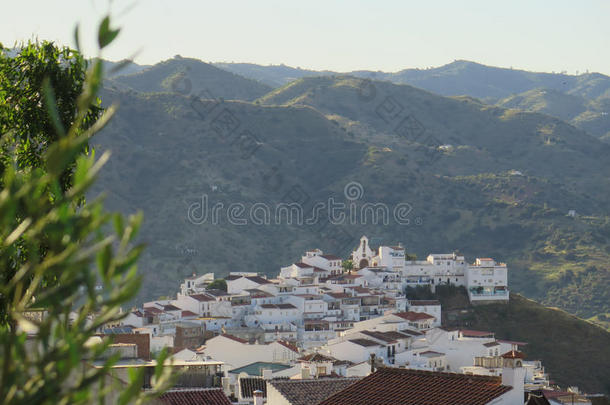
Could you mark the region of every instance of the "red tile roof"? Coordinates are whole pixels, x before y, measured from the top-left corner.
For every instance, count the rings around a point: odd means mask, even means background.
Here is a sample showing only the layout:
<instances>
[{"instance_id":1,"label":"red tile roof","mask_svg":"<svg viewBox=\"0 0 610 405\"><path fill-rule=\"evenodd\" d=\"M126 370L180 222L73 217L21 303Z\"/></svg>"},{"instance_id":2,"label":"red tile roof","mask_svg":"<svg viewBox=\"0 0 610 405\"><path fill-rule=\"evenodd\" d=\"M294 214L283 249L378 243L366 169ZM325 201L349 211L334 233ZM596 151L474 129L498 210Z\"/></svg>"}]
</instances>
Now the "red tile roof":
<instances>
[{"instance_id":1,"label":"red tile roof","mask_svg":"<svg viewBox=\"0 0 610 405\"><path fill-rule=\"evenodd\" d=\"M423 320L430 319L434 319L435 317L431 315L424 313L409 311L405 312L401 312L393 314L395 315L406 320L411 321Z\"/></svg>"},{"instance_id":2,"label":"red tile roof","mask_svg":"<svg viewBox=\"0 0 610 405\"><path fill-rule=\"evenodd\" d=\"M351 298L352 296L346 293L336 292L329 292L325 293L325 294L332 297L336 299L347 298Z\"/></svg>"},{"instance_id":3,"label":"red tile roof","mask_svg":"<svg viewBox=\"0 0 610 405\"><path fill-rule=\"evenodd\" d=\"M333 362L337 360L337 359L318 353L312 353L301 357L297 359L297 361L308 362Z\"/></svg>"},{"instance_id":4,"label":"red tile roof","mask_svg":"<svg viewBox=\"0 0 610 405\"><path fill-rule=\"evenodd\" d=\"M329 254L324 254L326 255L321 255L319 256L327 260L341 260L341 258L337 256Z\"/></svg>"},{"instance_id":5,"label":"red tile roof","mask_svg":"<svg viewBox=\"0 0 610 405\"><path fill-rule=\"evenodd\" d=\"M513 388L501 385L501 379L496 377L478 376L405 369L389 368L380 368L378 371L361 380L323 401L319 405L341 405L345 404L356 405L398 404L405 405L485 405Z\"/></svg>"},{"instance_id":6,"label":"red tile roof","mask_svg":"<svg viewBox=\"0 0 610 405\"><path fill-rule=\"evenodd\" d=\"M175 390L167 391L158 398L164 403L170 405L231 405L231 403L224 393L222 389L218 388L213 388L211 389L191 389Z\"/></svg>"},{"instance_id":7,"label":"red tile roof","mask_svg":"<svg viewBox=\"0 0 610 405\"><path fill-rule=\"evenodd\" d=\"M510 359L514 359L518 358L520 359L524 359L525 357L524 353L518 351L514 351L514 350L503 354L501 357L503 358Z\"/></svg>"},{"instance_id":8,"label":"red tile roof","mask_svg":"<svg viewBox=\"0 0 610 405\"><path fill-rule=\"evenodd\" d=\"M311 268L314 266L301 262L297 262L299 263L294 263L294 265L300 268Z\"/></svg>"},{"instance_id":9,"label":"red tile roof","mask_svg":"<svg viewBox=\"0 0 610 405\"><path fill-rule=\"evenodd\" d=\"M272 284L271 281L259 276L247 276L246 278L249 280L254 282L260 285L261 284Z\"/></svg>"},{"instance_id":10,"label":"red tile roof","mask_svg":"<svg viewBox=\"0 0 610 405\"><path fill-rule=\"evenodd\" d=\"M341 391L360 380L360 378L353 378L327 378L317 379L295 380L272 380L268 383L283 396L287 402L293 405L309 405L316 404L322 401L336 393Z\"/></svg>"},{"instance_id":11,"label":"red tile roof","mask_svg":"<svg viewBox=\"0 0 610 405\"><path fill-rule=\"evenodd\" d=\"M214 301L215 299L205 294L193 294L195 295L190 295L190 297L196 300L201 302Z\"/></svg>"},{"instance_id":12,"label":"red tile roof","mask_svg":"<svg viewBox=\"0 0 610 405\"><path fill-rule=\"evenodd\" d=\"M297 353L299 352L298 347L288 342L280 340L277 341L277 343Z\"/></svg>"},{"instance_id":13,"label":"red tile roof","mask_svg":"<svg viewBox=\"0 0 610 405\"><path fill-rule=\"evenodd\" d=\"M187 310L183 310L181 315L183 316L181 317L195 317L199 315L191 311Z\"/></svg>"},{"instance_id":14,"label":"red tile roof","mask_svg":"<svg viewBox=\"0 0 610 405\"><path fill-rule=\"evenodd\" d=\"M245 378L239 378L239 382L241 394L242 397L247 398L252 398L254 391L259 390L263 392L263 397L267 396L266 382L263 378L251 377Z\"/></svg>"},{"instance_id":15,"label":"red tile roof","mask_svg":"<svg viewBox=\"0 0 610 405\"><path fill-rule=\"evenodd\" d=\"M359 332L361 333L375 339L380 340L386 343L391 343L395 342L400 339L407 339L411 336L395 331L386 331L388 332L376 331L364 330Z\"/></svg>"},{"instance_id":16,"label":"red tile roof","mask_svg":"<svg viewBox=\"0 0 610 405\"><path fill-rule=\"evenodd\" d=\"M355 344L365 347L380 346L380 344L371 340L367 339L349 339L349 341Z\"/></svg>"},{"instance_id":17,"label":"red tile roof","mask_svg":"<svg viewBox=\"0 0 610 405\"><path fill-rule=\"evenodd\" d=\"M237 337L230 334L223 334L219 336L221 336L236 341L240 343L247 344L248 342L247 340L240 338Z\"/></svg>"}]
</instances>

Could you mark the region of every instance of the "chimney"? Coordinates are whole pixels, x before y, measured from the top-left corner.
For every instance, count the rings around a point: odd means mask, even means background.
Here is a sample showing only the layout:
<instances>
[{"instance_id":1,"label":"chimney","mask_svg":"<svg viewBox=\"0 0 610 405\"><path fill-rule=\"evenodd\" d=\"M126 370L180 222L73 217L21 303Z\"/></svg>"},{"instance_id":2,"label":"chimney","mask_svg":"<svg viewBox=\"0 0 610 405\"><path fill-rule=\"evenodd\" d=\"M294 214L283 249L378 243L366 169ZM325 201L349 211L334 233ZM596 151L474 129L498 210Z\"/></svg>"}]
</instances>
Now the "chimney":
<instances>
[{"instance_id":1,"label":"chimney","mask_svg":"<svg viewBox=\"0 0 610 405\"><path fill-rule=\"evenodd\" d=\"M307 367L302 367L301 372L301 379L309 379L310 377L310 369Z\"/></svg>"},{"instance_id":2,"label":"chimney","mask_svg":"<svg viewBox=\"0 0 610 405\"><path fill-rule=\"evenodd\" d=\"M518 403L518 401L523 402L524 396L524 380L526 371L522 366L524 357L523 353L513 350L509 351L501 356L503 361L502 376L502 385L514 388L506 394L512 397L514 399L509 403Z\"/></svg>"},{"instance_id":3,"label":"chimney","mask_svg":"<svg viewBox=\"0 0 610 405\"><path fill-rule=\"evenodd\" d=\"M371 353L370 356L370 362L371 370L370 368L371 373L374 373L375 371L375 357L376 357L375 353Z\"/></svg>"},{"instance_id":4,"label":"chimney","mask_svg":"<svg viewBox=\"0 0 610 405\"><path fill-rule=\"evenodd\" d=\"M263 396L263 392L260 390L255 390L253 393L254 401L254 405L263 405L263 400L264 402Z\"/></svg>"},{"instance_id":5,"label":"chimney","mask_svg":"<svg viewBox=\"0 0 610 405\"><path fill-rule=\"evenodd\" d=\"M233 394L231 387L230 381L230 377L222 377L221 380L222 387L225 394L225 395L230 396Z\"/></svg>"}]
</instances>

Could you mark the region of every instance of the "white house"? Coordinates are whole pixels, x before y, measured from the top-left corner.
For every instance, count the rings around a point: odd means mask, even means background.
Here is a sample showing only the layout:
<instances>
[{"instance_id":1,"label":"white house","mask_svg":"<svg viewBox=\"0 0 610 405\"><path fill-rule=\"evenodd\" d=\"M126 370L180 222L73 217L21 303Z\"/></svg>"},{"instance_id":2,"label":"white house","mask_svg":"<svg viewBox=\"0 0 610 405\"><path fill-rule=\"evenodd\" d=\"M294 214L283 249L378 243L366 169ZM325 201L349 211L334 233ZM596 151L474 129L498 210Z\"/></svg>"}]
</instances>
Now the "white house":
<instances>
[{"instance_id":1,"label":"white house","mask_svg":"<svg viewBox=\"0 0 610 405\"><path fill-rule=\"evenodd\" d=\"M329 341L325 347L321 349L333 357L342 360L348 360L354 363L361 363L369 360L372 354L379 358L383 358L384 354L384 349L383 345L371 339L357 338L347 338L341 340L333 341Z\"/></svg>"},{"instance_id":2,"label":"white house","mask_svg":"<svg viewBox=\"0 0 610 405\"><path fill-rule=\"evenodd\" d=\"M432 323L432 327L437 327L441 326L441 303L437 300L408 300L408 307L409 311L428 314L435 318Z\"/></svg>"},{"instance_id":3,"label":"white house","mask_svg":"<svg viewBox=\"0 0 610 405\"><path fill-rule=\"evenodd\" d=\"M246 289L254 289L258 288L262 285L272 283L267 279L257 275L247 275L231 274L225 279L227 283L227 292L230 294L238 294Z\"/></svg>"},{"instance_id":4,"label":"white house","mask_svg":"<svg viewBox=\"0 0 610 405\"><path fill-rule=\"evenodd\" d=\"M509 295L507 275L507 266L503 263L496 263L492 258L477 258L474 264L468 266L466 274L467 288L470 301L474 303L505 301L509 301Z\"/></svg>"},{"instance_id":5,"label":"white house","mask_svg":"<svg viewBox=\"0 0 610 405\"><path fill-rule=\"evenodd\" d=\"M301 257L301 262L311 266L325 270L331 275L337 275L342 273L342 261L340 257L334 255L324 254L320 249L314 249L314 250L306 252L304 256Z\"/></svg>"},{"instance_id":6,"label":"white house","mask_svg":"<svg viewBox=\"0 0 610 405\"><path fill-rule=\"evenodd\" d=\"M225 362L230 369L257 362L264 362L289 363L295 360L298 356L298 349L288 343L278 341L267 344L249 344L247 341L228 334L223 334L207 340L203 349L204 354L216 360Z\"/></svg>"},{"instance_id":7,"label":"white house","mask_svg":"<svg viewBox=\"0 0 610 405\"><path fill-rule=\"evenodd\" d=\"M180 290L181 294L186 295L199 293L204 291L208 284L214 281L214 273L207 273L198 277L194 272L191 276L186 278L180 286Z\"/></svg>"}]
</instances>

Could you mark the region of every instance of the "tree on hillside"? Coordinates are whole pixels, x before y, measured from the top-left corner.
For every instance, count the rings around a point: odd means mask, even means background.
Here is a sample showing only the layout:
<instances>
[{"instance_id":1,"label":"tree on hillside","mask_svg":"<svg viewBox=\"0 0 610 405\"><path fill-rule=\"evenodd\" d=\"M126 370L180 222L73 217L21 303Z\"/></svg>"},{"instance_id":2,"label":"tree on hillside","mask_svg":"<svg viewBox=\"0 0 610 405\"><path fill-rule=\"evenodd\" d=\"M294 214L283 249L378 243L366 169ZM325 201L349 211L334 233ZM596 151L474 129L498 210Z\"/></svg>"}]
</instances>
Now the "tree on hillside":
<instances>
[{"instance_id":1,"label":"tree on hillside","mask_svg":"<svg viewBox=\"0 0 610 405\"><path fill-rule=\"evenodd\" d=\"M342 265L341 263L344 272L349 272L350 274L353 269L353 261L350 259L342 261Z\"/></svg>"},{"instance_id":2,"label":"tree on hillside","mask_svg":"<svg viewBox=\"0 0 610 405\"><path fill-rule=\"evenodd\" d=\"M218 289L226 292L227 290L227 285L226 280L222 279L216 279L206 287L209 289Z\"/></svg>"},{"instance_id":3,"label":"tree on hillside","mask_svg":"<svg viewBox=\"0 0 610 405\"><path fill-rule=\"evenodd\" d=\"M166 352L159 357L153 380L154 390L145 394L141 392L145 374L144 368L130 373L129 381L120 382L109 375L110 368L117 360L115 356L108 357L105 352L110 342L93 337L99 327L121 319L120 306L134 297L140 284L135 265L143 246L131 247L141 221L141 215L131 216L126 223L121 216L107 213L99 199L83 205L85 195L109 156L107 152L96 159L93 153L86 153L88 139L106 124L114 112L113 107L97 119L97 95L101 82L101 61L96 61L80 83L80 62L75 66L61 58L76 53L54 50L45 42L41 45L31 44L24 48L27 55L16 65L3 54L0 71L0 129L1 190L0 195L0 313L0 394L3 404L73 404L142 402L169 385L169 368L162 368L167 358ZM99 27L98 40L101 50L119 33L109 28L109 18L105 18ZM52 74L46 75L41 60L62 79L54 83ZM42 79L36 83L28 78L28 70L37 70ZM50 55L56 55L58 63L54 64ZM15 111L5 107L9 103ZM64 72L54 71L57 66Z\"/></svg>"}]
</instances>

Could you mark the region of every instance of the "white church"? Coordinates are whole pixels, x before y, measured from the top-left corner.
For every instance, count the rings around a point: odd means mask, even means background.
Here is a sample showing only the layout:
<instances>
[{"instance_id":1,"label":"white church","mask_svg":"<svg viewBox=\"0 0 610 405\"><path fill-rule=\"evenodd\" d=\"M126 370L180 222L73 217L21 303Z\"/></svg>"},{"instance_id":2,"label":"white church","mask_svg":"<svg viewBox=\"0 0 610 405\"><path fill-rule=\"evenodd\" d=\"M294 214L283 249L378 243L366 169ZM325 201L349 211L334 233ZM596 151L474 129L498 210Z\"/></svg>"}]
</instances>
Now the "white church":
<instances>
[{"instance_id":1,"label":"white church","mask_svg":"<svg viewBox=\"0 0 610 405\"><path fill-rule=\"evenodd\" d=\"M355 269L373 268L377 267L384 268L401 275L404 286L422 286L429 285L433 292L438 285L447 285L466 286L471 303L500 302L509 300L508 279L508 272L506 264L497 262L491 258L476 258L475 263L467 263L464 257L455 253L443 254L429 254L426 260L405 260L405 249L400 244L396 246L381 246L374 250L370 245L369 240L366 236L362 236L358 247L352 252L351 257Z\"/></svg>"}]
</instances>

